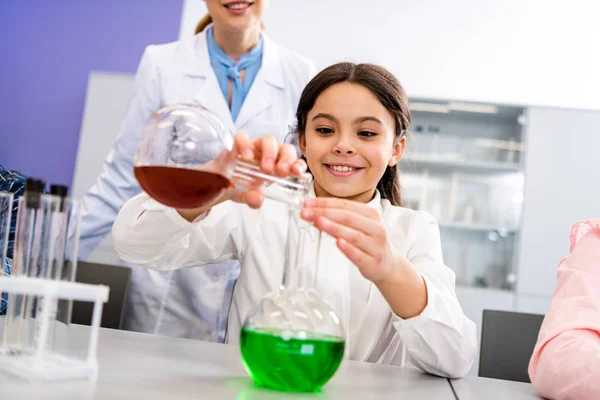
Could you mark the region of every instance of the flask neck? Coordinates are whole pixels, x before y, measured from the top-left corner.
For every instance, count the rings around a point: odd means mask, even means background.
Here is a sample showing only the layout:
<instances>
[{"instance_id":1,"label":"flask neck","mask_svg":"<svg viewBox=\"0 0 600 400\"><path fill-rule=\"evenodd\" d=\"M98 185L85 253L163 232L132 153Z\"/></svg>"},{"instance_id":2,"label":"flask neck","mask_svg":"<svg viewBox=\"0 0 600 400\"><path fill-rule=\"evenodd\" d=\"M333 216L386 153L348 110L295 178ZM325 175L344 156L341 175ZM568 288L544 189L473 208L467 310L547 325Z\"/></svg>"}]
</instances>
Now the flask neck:
<instances>
[{"instance_id":1,"label":"flask neck","mask_svg":"<svg viewBox=\"0 0 600 400\"><path fill-rule=\"evenodd\" d=\"M258 166L254 164L238 160L235 165L233 173L234 182L245 187L254 187L257 185L263 185L265 197L274 200L282 202L293 208L301 208L304 200L308 195L312 178L310 174L306 173L299 177L291 177L283 178L263 173Z\"/></svg>"},{"instance_id":2,"label":"flask neck","mask_svg":"<svg viewBox=\"0 0 600 400\"><path fill-rule=\"evenodd\" d=\"M288 205L288 230L286 239L283 276L281 288L286 290L305 289L314 289L315 285L315 279L318 273L318 266L321 241L321 233L311 224L301 219L300 215L301 207ZM313 280L309 277L313 275Z\"/></svg>"},{"instance_id":3,"label":"flask neck","mask_svg":"<svg viewBox=\"0 0 600 400\"><path fill-rule=\"evenodd\" d=\"M283 178L263 173L257 165L236 159L232 174L234 184L249 188L263 186L264 197L283 203L287 210L288 227L284 251L284 268L281 288L287 290L305 288L307 283L304 279L308 268L312 268L312 264L316 262L317 258L313 260L312 256L318 257L318 248L320 236L315 232L319 232L311 224L301 219L300 215L304 201L308 196L313 175L306 173L299 177L291 177ZM316 244L317 252L311 250Z\"/></svg>"}]
</instances>

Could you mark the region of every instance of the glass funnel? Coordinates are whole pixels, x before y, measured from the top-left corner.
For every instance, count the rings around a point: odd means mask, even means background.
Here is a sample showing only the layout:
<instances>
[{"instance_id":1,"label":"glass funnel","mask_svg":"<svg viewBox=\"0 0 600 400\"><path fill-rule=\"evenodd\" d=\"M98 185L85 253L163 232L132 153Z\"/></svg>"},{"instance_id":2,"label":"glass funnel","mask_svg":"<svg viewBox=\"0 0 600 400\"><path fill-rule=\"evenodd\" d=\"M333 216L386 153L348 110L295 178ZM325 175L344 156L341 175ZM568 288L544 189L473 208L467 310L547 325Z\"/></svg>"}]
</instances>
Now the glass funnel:
<instances>
[{"instance_id":1,"label":"glass funnel","mask_svg":"<svg viewBox=\"0 0 600 400\"><path fill-rule=\"evenodd\" d=\"M345 330L339 317L327 301L313 288L318 266L319 250L321 234L311 225L300 219L298 206L288 205L288 231L284 243L276 243L280 246L284 244L283 261L266 248L272 246L272 242L265 246L265 240L261 233L269 230L266 222L261 222L250 246L247 257L276 263L284 262L282 283L279 289L264 296L255 308L247 315L240 334L240 348L245 367L258 386L284 391L303 392L318 392L336 372L343 358L345 347Z\"/></svg>"},{"instance_id":2,"label":"glass funnel","mask_svg":"<svg viewBox=\"0 0 600 400\"><path fill-rule=\"evenodd\" d=\"M235 186L245 188L274 184L275 190L269 190L266 196L285 201L300 201L299 193L306 193L308 186L307 177L293 178L282 178L262 173L256 165L241 160L239 156L233 149L234 141L232 132L227 130L216 115L199 105L179 104L161 108L146 121L140 140L134 162L135 175L142 189L157 201L170 207L181 209L188 209L204 207L220 199L227 189Z\"/></svg>"}]
</instances>

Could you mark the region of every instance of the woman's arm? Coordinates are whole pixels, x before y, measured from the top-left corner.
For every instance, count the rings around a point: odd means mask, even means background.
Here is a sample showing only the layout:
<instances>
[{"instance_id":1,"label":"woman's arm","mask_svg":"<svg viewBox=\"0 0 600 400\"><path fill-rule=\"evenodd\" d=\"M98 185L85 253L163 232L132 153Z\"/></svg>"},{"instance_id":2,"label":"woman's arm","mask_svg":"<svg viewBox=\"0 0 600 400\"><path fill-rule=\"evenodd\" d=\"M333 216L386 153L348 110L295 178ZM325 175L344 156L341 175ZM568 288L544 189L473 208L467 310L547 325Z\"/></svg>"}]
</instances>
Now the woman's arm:
<instances>
[{"instance_id":1,"label":"woman's arm","mask_svg":"<svg viewBox=\"0 0 600 400\"><path fill-rule=\"evenodd\" d=\"M125 202L140 192L139 186L134 177L133 168L134 157L142 129L148 117L161 107L159 83L159 77L157 69L155 46L149 46L145 51L142 57L136 74L131 97L119 134L113 147L104 162L103 171L95 184L84 196L79 249L79 259L86 259L109 232L119 210Z\"/></svg>"},{"instance_id":2,"label":"woman's arm","mask_svg":"<svg viewBox=\"0 0 600 400\"><path fill-rule=\"evenodd\" d=\"M569 256L560 263L558 270L558 282L548 311L545 317L529 366L529 373L532 383L543 396L554 399L600 399L600 219L595 228L589 230L581 239L572 241L572 250ZM580 229L576 224L571 234L574 239Z\"/></svg>"}]
</instances>

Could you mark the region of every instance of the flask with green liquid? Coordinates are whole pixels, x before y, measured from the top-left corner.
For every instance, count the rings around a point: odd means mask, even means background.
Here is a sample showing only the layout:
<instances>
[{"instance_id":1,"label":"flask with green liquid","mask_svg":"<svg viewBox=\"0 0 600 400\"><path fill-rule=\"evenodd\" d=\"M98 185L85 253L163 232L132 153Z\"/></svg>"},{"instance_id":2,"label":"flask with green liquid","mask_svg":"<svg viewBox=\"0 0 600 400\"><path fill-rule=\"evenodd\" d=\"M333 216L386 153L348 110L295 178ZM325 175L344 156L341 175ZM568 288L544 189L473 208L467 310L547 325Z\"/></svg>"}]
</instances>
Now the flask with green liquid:
<instances>
[{"instance_id":1,"label":"flask with green liquid","mask_svg":"<svg viewBox=\"0 0 600 400\"><path fill-rule=\"evenodd\" d=\"M314 278L317 274L318 253L321 235L313 226L300 219L299 215L303 202L299 201L285 201L288 212L288 230L286 242L283 280L279 290L266 295L247 317L241 330L240 345L243 362L247 370L258 386L289 392L317 392L330 380L337 370L343 358L345 346L345 330L340 319L334 310L314 288Z\"/></svg>"},{"instance_id":2,"label":"flask with green liquid","mask_svg":"<svg viewBox=\"0 0 600 400\"><path fill-rule=\"evenodd\" d=\"M265 197L286 208L289 221L285 243L284 278L280 289L265 296L247 317L241 331L240 341L242 357L247 370L259 386L284 391L311 392L318 391L334 374L342 361L345 345L345 331L339 318L333 309L313 287L302 282L302 275L316 276L320 235L316 229L301 219L299 214L310 187L311 178L310 174L295 178L283 178L263 173L258 166L241 160L234 149L234 138L217 116L201 106L190 104L175 104L160 109L150 117L144 127L135 157L135 175L141 186L152 198L168 206L183 209L207 206L221 197L224 191L233 186L249 188L261 185L265 190ZM262 254L267 262L278 263L266 250ZM262 252L265 244L253 236L253 241ZM259 237L262 229L256 229Z\"/></svg>"}]
</instances>

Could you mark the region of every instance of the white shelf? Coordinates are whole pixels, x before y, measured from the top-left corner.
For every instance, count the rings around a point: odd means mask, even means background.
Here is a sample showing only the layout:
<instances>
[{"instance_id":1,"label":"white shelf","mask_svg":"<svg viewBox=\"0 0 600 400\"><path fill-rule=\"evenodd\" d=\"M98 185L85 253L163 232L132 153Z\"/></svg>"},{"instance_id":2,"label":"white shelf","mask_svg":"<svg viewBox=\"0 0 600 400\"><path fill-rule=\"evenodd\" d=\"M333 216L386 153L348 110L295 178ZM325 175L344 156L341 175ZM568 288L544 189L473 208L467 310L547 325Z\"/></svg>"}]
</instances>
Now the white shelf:
<instances>
[{"instance_id":1,"label":"white shelf","mask_svg":"<svg viewBox=\"0 0 600 400\"><path fill-rule=\"evenodd\" d=\"M456 291L467 292L471 295L479 295L502 296L510 296L511 303L514 299L513 298L516 294L515 290L498 288L496 287L481 287L459 283L456 283Z\"/></svg>"},{"instance_id":2,"label":"white shelf","mask_svg":"<svg viewBox=\"0 0 600 400\"><path fill-rule=\"evenodd\" d=\"M493 231L505 231L508 233L514 233L518 231L518 228L510 228L502 226L483 224L477 224L460 222L450 221L438 221L438 225L440 228L461 230L474 231L484 232Z\"/></svg>"},{"instance_id":3,"label":"white shelf","mask_svg":"<svg viewBox=\"0 0 600 400\"><path fill-rule=\"evenodd\" d=\"M456 159L444 159L442 155L415 154L403 156L401 164L410 171L411 167L415 167L419 169L425 168L440 169L446 169L466 171L497 172L519 172L522 168L521 164L517 163L501 162L464 160Z\"/></svg>"}]
</instances>

